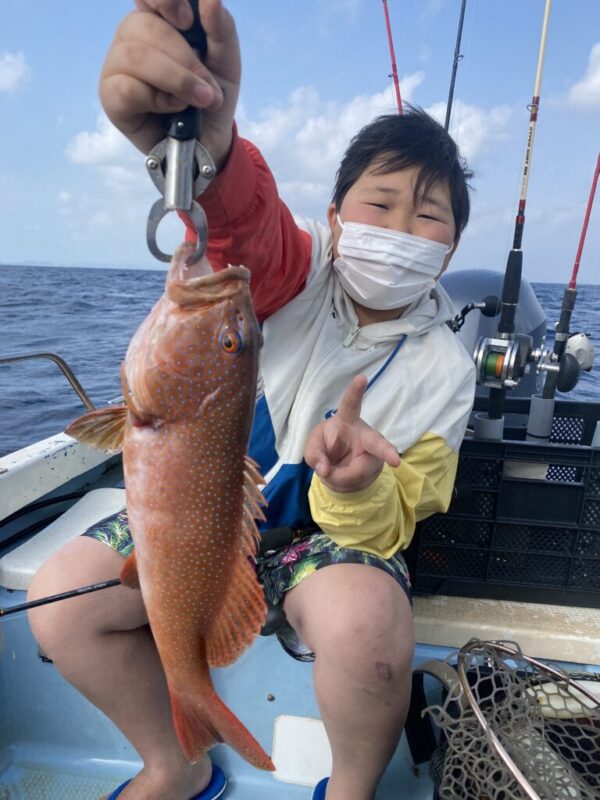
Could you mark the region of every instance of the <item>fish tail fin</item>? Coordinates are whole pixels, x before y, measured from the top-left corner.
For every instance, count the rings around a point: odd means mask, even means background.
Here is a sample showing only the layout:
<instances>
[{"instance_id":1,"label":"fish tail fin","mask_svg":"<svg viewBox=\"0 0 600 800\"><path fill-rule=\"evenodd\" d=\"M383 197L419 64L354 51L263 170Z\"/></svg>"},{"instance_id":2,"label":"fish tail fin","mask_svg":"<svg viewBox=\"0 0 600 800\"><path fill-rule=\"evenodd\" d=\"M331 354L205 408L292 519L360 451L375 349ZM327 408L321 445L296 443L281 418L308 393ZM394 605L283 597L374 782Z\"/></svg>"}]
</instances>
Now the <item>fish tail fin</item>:
<instances>
[{"instance_id":1,"label":"fish tail fin","mask_svg":"<svg viewBox=\"0 0 600 800\"><path fill-rule=\"evenodd\" d=\"M206 679L203 683L199 700L188 692L182 694L170 688L170 695L174 726L183 752L192 763L199 760L206 751L217 743L226 743L239 753L244 759L257 768L270 771L275 769L271 759L254 737L218 696L207 673Z\"/></svg>"}]
</instances>

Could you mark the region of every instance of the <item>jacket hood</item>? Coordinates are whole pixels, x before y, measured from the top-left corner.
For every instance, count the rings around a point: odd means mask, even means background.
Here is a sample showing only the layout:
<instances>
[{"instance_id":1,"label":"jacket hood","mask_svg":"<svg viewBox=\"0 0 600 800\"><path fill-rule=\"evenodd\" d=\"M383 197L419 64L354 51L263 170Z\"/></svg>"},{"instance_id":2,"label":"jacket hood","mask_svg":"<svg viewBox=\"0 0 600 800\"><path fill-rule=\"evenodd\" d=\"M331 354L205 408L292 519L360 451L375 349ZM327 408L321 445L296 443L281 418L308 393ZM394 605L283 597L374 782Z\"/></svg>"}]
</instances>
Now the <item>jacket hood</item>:
<instances>
[{"instance_id":1,"label":"jacket hood","mask_svg":"<svg viewBox=\"0 0 600 800\"><path fill-rule=\"evenodd\" d=\"M360 328L353 301L343 289L332 268L332 273L334 284L333 301L340 325L348 331L348 344L355 339L355 346L362 349L384 341L396 340L404 334L410 337L423 335L433 328L440 326L455 316L456 310L451 298L439 283L430 292L408 307L399 319L370 324Z\"/></svg>"}]
</instances>

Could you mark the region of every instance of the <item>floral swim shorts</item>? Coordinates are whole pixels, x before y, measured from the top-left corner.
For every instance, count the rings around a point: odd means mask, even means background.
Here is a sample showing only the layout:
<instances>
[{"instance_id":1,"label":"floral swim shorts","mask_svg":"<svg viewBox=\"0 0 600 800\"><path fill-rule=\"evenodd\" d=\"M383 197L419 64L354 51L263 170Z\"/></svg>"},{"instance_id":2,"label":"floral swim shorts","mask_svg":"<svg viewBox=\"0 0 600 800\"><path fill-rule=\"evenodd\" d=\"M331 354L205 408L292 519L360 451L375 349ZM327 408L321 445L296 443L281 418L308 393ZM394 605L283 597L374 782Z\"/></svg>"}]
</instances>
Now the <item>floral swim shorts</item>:
<instances>
[{"instance_id":1,"label":"floral swim shorts","mask_svg":"<svg viewBox=\"0 0 600 800\"><path fill-rule=\"evenodd\" d=\"M287 592L317 570L333 564L350 563L369 565L383 570L396 580L412 603L412 594L408 568L402 555L398 553L388 559L358 550L337 545L323 532L315 532L286 547L258 555L256 563L257 575L264 589L266 599L273 607L281 604ZM123 510L104 519L82 534L104 543L126 558L133 552L134 546L128 524L127 511ZM282 647L294 658L301 661L314 661L314 655L299 638L290 624L286 623L276 634Z\"/></svg>"}]
</instances>

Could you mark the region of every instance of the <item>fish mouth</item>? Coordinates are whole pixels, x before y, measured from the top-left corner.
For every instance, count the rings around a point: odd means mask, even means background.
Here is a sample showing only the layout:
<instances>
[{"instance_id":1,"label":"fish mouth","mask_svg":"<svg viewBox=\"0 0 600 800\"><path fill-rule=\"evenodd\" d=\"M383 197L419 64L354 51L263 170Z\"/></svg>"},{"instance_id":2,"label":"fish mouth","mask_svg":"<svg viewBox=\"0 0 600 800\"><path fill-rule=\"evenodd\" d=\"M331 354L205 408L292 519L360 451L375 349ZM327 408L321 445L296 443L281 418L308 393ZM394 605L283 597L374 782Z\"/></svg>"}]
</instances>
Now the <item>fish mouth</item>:
<instances>
[{"instance_id":1,"label":"fish mouth","mask_svg":"<svg viewBox=\"0 0 600 800\"><path fill-rule=\"evenodd\" d=\"M173 257L167 278L166 293L171 300L179 305L193 305L211 304L235 294L244 286L248 286L250 279L250 271L242 266L231 266L214 272L205 254L197 263L188 264L188 258L195 253L195 244L185 243L178 247Z\"/></svg>"},{"instance_id":2,"label":"fish mouth","mask_svg":"<svg viewBox=\"0 0 600 800\"><path fill-rule=\"evenodd\" d=\"M212 267L205 253L196 263L189 263L188 261L196 252L196 245L189 242L184 242L176 249L171 262L168 279L180 281L185 283L213 274Z\"/></svg>"}]
</instances>

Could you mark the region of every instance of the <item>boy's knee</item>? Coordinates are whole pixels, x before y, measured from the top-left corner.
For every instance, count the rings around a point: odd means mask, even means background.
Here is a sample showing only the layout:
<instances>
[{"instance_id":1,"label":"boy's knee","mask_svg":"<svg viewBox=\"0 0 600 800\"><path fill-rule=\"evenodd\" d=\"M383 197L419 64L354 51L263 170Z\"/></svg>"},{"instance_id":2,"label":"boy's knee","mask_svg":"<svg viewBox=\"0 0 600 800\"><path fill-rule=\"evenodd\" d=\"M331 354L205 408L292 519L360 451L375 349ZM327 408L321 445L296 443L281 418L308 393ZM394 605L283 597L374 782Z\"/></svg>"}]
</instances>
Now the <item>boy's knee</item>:
<instances>
[{"instance_id":1,"label":"boy's knee","mask_svg":"<svg viewBox=\"0 0 600 800\"><path fill-rule=\"evenodd\" d=\"M336 682L343 682L373 698L388 703L402 700L409 686L412 669L412 648L378 643L376 649L370 649L373 642L356 640L350 641L338 642L338 650L326 648L318 655L319 669L328 671L336 676Z\"/></svg>"},{"instance_id":2,"label":"boy's knee","mask_svg":"<svg viewBox=\"0 0 600 800\"><path fill-rule=\"evenodd\" d=\"M376 693L385 692L390 688L396 688L407 680L411 673L414 648L414 637L411 624L398 619L395 615L356 613L350 614L342 613L321 633L316 651L317 659L331 664L333 668L346 675L366 690Z\"/></svg>"}]
</instances>

